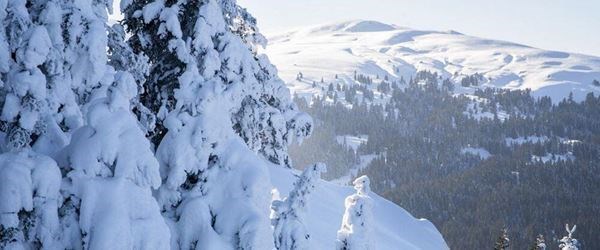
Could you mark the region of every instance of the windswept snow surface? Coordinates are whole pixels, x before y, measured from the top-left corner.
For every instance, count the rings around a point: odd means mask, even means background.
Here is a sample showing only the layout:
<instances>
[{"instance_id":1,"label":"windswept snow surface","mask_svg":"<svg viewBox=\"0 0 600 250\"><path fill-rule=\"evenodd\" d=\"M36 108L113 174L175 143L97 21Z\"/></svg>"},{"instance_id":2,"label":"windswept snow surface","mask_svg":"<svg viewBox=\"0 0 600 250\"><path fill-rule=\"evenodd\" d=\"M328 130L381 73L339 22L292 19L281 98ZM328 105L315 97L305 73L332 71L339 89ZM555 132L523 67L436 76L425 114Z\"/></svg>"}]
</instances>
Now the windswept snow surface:
<instances>
[{"instance_id":1,"label":"windswept snow surface","mask_svg":"<svg viewBox=\"0 0 600 250\"><path fill-rule=\"evenodd\" d=\"M351 80L355 70L359 73L374 76L403 77L407 79L418 71L427 70L438 73L444 78L449 77L458 82L465 76L477 73L482 74L485 79L478 87L492 87L512 89L531 89L535 96L550 96L555 103L568 96L571 91L576 100L583 100L588 92L600 93L600 87L592 85L594 79L600 79L600 58L578 54L543 50L513 43L479 38L466 35L451 31L436 31L416 30L370 21L350 21L300 29L272 36L265 52L278 68L281 76L295 93L304 93L310 90L311 81L295 81L298 72L302 72L305 77L320 81L322 76L327 84L337 74L342 74L339 78ZM472 88L458 88L457 92L470 92Z\"/></svg>"},{"instance_id":2,"label":"windswept snow surface","mask_svg":"<svg viewBox=\"0 0 600 250\"><path fill-rule=\"evenodd\" d=\"M397 249L407 250L411 249L436 250L449 249L441 235L432 223L424 219L416 219L406 211L398 206L374 193L369 194L373 200L373 236L372 240L375 244L376 249L384 250L388 249L392 250ZM309 199L307 210L306 225L311 238L309 249L335 249L336 233L340 226L345 209L344 204L345 198L356 192L352 187L335 184L326 181L320 180L316 188ZM270 167L271 181L279 194L283 196L289 193L298 174L286 169L272 165Z\"/></svg>"}]
</instances>

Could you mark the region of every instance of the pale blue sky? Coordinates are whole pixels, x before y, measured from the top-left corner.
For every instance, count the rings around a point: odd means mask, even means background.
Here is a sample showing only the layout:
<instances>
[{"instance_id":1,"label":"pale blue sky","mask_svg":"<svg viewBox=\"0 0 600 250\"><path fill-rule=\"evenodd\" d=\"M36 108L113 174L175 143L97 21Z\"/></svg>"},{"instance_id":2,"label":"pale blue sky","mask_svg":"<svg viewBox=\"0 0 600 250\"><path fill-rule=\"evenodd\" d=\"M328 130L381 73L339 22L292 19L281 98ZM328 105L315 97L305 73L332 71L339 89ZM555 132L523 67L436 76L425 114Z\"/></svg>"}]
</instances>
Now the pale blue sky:
<instances>
[{"instance_id":1,"label":"pale blue sky","mask_svg":"<svg viewBox=\"0 0 600 250\"><path fill-rule=\"evenodd\" d=\"M447 0L238 0L239 4L249 9L259 22L259 26L264 33L280 32L295 27L355 19L374 20L419 29L444 30L455 30L469 35L511 41L545 49L575 52L600 56L600 0Z\"/></svg>"}]
</instances>

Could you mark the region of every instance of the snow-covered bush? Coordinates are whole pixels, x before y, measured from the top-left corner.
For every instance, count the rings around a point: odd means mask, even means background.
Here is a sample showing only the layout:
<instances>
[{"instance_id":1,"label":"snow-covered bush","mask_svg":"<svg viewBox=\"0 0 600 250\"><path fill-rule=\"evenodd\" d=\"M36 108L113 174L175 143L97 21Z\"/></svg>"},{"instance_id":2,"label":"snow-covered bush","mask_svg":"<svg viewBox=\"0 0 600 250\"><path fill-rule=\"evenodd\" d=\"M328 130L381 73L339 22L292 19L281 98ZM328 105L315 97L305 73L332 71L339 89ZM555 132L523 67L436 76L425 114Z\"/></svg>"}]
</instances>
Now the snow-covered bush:
<instances>
[{"instance_id":1,"label":"snow-covered bush","mask_svg":"<svg viewBox=\"0 0 600 250\"><path fill-rule=\"evenodd\" d=\"M368 176L362 176L353 181L353 183L356 193L347 197L345 201L345 205L346 209L343 218L341 227L337 234L337 249L342 250L369 249L374 249L371 239L372 221L372 200L369 195L370 191L370 182Z\"/></svg>"},{"instance_id":2,"label":"snow-covered bush","mask_svg":"<svg viewBox=\"0 0 600 250\"><path fill-rule=\"evenodd\" d=\"M309 249L308 241L310 240L310 235L306 228L304 221L307 205L310 194L314 191L322 173L326 171L326 166L320 162L311 166L305 168L302 174L294 184L294 188L284 200L273 200L271 207L272 211L271 220L274 230L273 235L276 249Z\"/></svg>"}]
</instances>

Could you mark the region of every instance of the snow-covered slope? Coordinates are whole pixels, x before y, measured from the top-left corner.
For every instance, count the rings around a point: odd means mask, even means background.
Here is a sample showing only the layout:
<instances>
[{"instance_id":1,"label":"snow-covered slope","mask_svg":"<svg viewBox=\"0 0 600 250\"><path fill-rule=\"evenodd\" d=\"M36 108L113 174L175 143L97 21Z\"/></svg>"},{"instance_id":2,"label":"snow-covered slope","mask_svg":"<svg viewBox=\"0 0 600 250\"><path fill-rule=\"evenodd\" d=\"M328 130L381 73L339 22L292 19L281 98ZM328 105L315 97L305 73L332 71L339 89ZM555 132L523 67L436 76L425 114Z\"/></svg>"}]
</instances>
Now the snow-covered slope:
<instances>
[{"instance_id":1,"label":"snow-covered slope","mask_svg":"<svg viewBox=\"0 0 600 250\"><path fill-rule=\"evenodd\" d=\"M374 227L372 236L375 249L387 250L400 249L406 250L410 249L437 250L448 249L444 240L433 224L427 220L415 218L402 208L371 192L373 203L373 211ZM341 224L344 211L344 199L355 192L352 187L339 185L324 181L319 181L315 191L311 195L308 205L307 229L312 239L309 244L313 245L308 249L335 249L336 233ZM277 190L282 196L286 196L290 192L297 177L290 170L271 165L270 169L271 181Z\"/></svg>"},{"instance_id":2,"label":"snow-covered slope","mask_svg":"<svg viewBox=\"0 0 600 250\"><path fill-rule=\"evenodd\" d=\"M600 93L600 88L592 84L594 79L600 80L600 58L578 54L543 50L513 43L478 38L451 31L444 32L436 31L415 30L371 21L351 21L300 29L270 37L266 52L272 61L278 68L281 76L294 91L301 92L309 90L311 84L294 81L298 72L318 81L323 77L326 81L341 73L343 78L352 77L354 71L372 76L411 77L416 71L429 70L458 81L464 76L479 73L485 77L484 83L478 87L499 87L513 89L531 89L535 96L551 96L555 102L567 96L572 92L576 100L582 100L588 92Z\"/></svg>"}]
</instances>

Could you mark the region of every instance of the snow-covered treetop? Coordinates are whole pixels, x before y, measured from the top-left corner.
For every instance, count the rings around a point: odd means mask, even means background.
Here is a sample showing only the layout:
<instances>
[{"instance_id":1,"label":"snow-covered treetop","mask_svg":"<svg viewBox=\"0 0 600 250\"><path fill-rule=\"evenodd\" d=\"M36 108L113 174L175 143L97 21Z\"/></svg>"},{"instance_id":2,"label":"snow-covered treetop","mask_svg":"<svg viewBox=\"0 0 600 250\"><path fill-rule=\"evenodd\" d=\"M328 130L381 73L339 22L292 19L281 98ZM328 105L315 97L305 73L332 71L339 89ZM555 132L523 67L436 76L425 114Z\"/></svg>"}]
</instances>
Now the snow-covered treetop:
<instances>
[{"instance_id":1,"label":"snow-covered treetop","mask_svg":"<svg viewBox=\"0 0 600 250\"><path fill-rule=\"evenodd\" d=\"M320 174L326 171L326 166L320 162L311 166L305 168L302 174L294 184L294 188L290 193L288 197L283 200L275 199L272 203L271 207L272 211L271 218L271 223L274 228L273 232L275 247L282 250L287 249L309 249L309 244L310 234L306 228L305 221L308 198L315 189L317 183L320 179Z\"/></svg>"},{"instance_id":2,"label":"snow-covered treetop","mask_svg":"<svg viewBox=\"0 0 600 250\"><path fill-rule=\"evenodd\" d=\"M355 190L357 190L357 194L362 195L368 195L370 191L370 182L369 178L365 175L362 176L354 180L353 183Z\"/></svg>"},{"instance_id":3,"label":"snow-covered treetop","mask_svg":"<svg viewBox=\"0 0 600 250\"><path fill-rule=\"evenodd\" d=\"M570 229L568 224L566 224L565 226L566 232L567 230L568 235L563 237L560 241L562 243L558 246L563 250L578 250L579 244L578 240L573 238L573 233L574 233L576 229L576 225L575 225L571 228Z\"/></svg>"}]
</instances>

